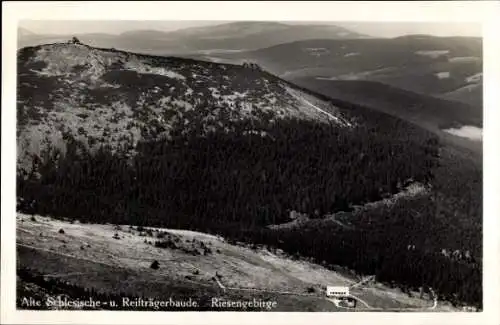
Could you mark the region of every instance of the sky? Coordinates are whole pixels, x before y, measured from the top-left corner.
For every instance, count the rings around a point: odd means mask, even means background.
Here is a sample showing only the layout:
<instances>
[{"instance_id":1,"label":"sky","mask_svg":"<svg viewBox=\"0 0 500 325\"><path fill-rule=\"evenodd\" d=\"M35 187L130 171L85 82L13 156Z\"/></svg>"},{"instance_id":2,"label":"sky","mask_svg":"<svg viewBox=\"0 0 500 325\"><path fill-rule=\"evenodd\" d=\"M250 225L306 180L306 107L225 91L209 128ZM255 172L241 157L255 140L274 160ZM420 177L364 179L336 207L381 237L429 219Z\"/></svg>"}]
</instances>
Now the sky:
<instances>
[{"instance_id":1,"label":"sky","mask_svg":"<svg viewBox=\"0 0 500 325\"><path fill-rule=\"evenodd\" d=\"M101 33L118 34L126 31L137 30L151 30L170 31L190 27L196 27L214 25L228 22L230 21L190 21L186 20L172 21L124 21L117 20L101 21L91 21L75 20L67 21L45 20L27 20L19 22L19 26L27 29L32 32L39 34L69 34L92 33ZM438 36L481 36L481 25L477 23L446 23L438 22L434 23L430 22L421 23L415 22L393 22L389 23L383 22L291 22L289 20L288 24L328 24L341 26L352 30L352 31L376 37L394 37L411 34L428 34Z\"/></svg>"}]
</instances>

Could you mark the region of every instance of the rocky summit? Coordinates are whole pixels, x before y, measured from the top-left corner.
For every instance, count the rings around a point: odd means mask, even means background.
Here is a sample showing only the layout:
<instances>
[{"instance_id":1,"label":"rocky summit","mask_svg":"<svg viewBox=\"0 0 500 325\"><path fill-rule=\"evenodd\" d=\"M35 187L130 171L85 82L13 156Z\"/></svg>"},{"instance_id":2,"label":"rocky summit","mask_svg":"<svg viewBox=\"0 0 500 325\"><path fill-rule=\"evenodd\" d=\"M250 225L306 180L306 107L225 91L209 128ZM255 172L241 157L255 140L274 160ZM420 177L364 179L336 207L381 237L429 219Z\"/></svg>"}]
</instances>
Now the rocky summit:
<instances>
[{"instance_id":1,"label":"rocky summit","mask_svg":"<svg viewBox=\"0 0 500 325\"><path fill-rule=\"evenodd\" d=\"M18 54L18 134L19 158L21 166L28 166L33 155L40 155L49 144L64 150L65 139L71 137L91 149L106 144L112 147L127 146L131 152L138 141L168 135L179 126L184 132L195 127L201 127L204 133L227 129L231 125L224 122L247 121L271 123L288 118L311 119L325 122L334 121L341 127L350 125L331 104L302 92L252 64L236 65L220 64L173 57L158 57L131 53L109 49L98 49L79 43L57 43L21 49ZM262 133L254 123L255 128L246 131Z\"/></svg>"}]
</instances>

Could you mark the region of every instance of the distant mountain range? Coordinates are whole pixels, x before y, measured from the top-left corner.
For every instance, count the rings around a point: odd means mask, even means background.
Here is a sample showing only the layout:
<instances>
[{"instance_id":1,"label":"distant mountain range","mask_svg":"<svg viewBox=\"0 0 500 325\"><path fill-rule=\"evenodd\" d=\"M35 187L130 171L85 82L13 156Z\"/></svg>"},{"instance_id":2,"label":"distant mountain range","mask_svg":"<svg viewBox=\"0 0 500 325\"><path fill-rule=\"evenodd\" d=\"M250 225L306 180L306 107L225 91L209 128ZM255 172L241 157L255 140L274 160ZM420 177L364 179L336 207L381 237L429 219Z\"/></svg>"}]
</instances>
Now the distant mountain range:
<instances>
[{"instance_id":1,"label":"distant mountain range","mask_svg":"<svg viewBox=\"0 0 500 325\"><path fill-rule=\"evenodd\" d=\"M229 62L236 63L246 60L254 61L273 73L292 81L305 78L316 78L320 80L356 80L375 81L415 92L464 102L480 109L482 105L482 42L481 38L463 37L437 37L426 35L413 35L388 39L373 38L369 39L322 39L306 40L280 44L267 48L242 52L211 53L197 56L197 58L219 62Z\"/></svg>"},{"instance_id":2,"label":"distant mountain range","mask_svg":"<svg viewBox=\"0 0 500 325\"><path fill-rule=\"evenodd\" d=\"M190 53L200 51L208 51L216 49L233 50L253 50L283 43L316 38L332 39L365 38L370 36L357 33L344 28L332 25L295 25L273 22L242 21L222 24L213 26L196 27L167 32L152 30L138 30L126 32L117 35L100 33L69 35L53 35L35 34L23 28L19 30L18 48L29 46L65 41L76 35L84 43L98 47L117 48L141 53L154 54Z\"/></svg>"},{"instance_id":3,"label":"distant mountain range","mask_svg":"<svg viewBox=\"0 0 500 325\"><path fill-rule=\"evenodd\" d=\"M19 27L18 30L18 36L20 39L26 37L30 37L36 35L33 32L25 28Z\"/></svg>"}]
</instances>

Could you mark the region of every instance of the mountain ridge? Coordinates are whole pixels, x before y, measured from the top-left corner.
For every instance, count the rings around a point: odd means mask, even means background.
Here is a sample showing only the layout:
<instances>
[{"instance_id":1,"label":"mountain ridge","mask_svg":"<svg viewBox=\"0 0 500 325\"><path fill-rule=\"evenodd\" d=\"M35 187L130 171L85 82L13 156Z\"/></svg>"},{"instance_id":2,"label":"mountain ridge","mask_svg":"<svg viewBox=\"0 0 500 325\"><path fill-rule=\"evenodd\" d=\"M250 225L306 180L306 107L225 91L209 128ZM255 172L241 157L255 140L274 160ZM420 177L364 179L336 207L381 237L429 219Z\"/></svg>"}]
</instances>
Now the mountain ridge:
<instances>
[{"instance_id":1,"label":"mountain ridge","mask_svg":"<svg viewBox=\"0 0 500 325\"><path fill-rule=\"evenodd\" d=\"M110 132L103 129L103 125L123 125L108 140L122 142L118 138L127 137L134 144L148 133L166 132L169 127L160 121L181 121L184 115L196 120L201 119L215 127L218 121L211 122L211 114L229 114L228 118L233 121L241 119L254 120L262 115L270 121L287 116L293 116L328 121L338 109L323 102L316 105L324 106L328 113L310 107L302 97L273 76L259 70L246 68L241 66L217 64L176 57L151 56L110 49L101 49L82 44L56 43L26 48L19 51L19 77L18 110L19 132L37 133L36 138L46 139L45 134L56 135L60 142L69 124L72 135L77 138L86 138L87 132L91 140L94 136L103 137ZM54 133L44 127L45 122L50 123L49 129L60 131ZM215 108L211 112L204 110L207 104ZM23 143L33 145L31 135ZM112 114L120 114L120 122L114 119ZM39 94L40 88L45 89L46 95ZM78 111L68 115L70 108ZM198 108L206 113L196 112ZM37 118L41 121L33 125ZM222 109L217 113L215 107ZM97 143L101 141L90 140Z\"/></svg>"}]
</instances>

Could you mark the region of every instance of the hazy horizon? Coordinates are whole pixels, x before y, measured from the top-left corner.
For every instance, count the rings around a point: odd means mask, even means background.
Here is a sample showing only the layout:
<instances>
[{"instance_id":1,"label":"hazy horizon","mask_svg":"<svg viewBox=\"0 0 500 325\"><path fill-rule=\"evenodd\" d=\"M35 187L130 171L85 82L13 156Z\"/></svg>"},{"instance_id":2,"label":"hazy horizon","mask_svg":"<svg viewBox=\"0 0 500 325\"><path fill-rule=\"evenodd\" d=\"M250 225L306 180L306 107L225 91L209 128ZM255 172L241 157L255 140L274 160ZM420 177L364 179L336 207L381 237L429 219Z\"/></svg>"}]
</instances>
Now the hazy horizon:
<instances>
[{"instance_id":1,"label":"hazy horizon","mask_svg":"<svg viewBox=\"0 0 500 325\"><path fill-rule=\"evenodd\" d=\"M195 27L211 26L234 22L237 21L196 21L180 20L176 21L118 20L101 21L95 20L70 20L66 21L44 20L29 20L20 22L18 26L36 34L53 34L58 35L94 33L117 34L130 31L139 30L155 30L167 32L186 28ZM425 22L364 22L304 21L273 21L293 25L301 25L305 24L316 25L334 25L349 29L354 32L365 34L374 37L395 37L416 34L426 34L436 36L465 36L482 37L481 23Z\"/></svg>"}]
</instances>

